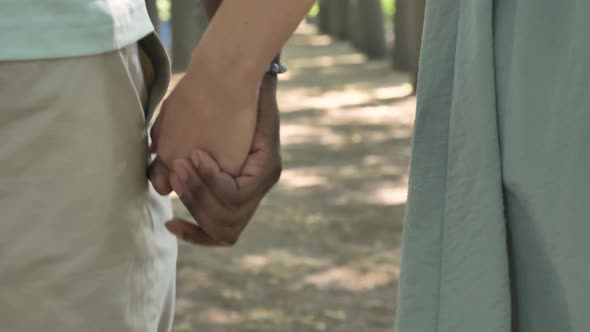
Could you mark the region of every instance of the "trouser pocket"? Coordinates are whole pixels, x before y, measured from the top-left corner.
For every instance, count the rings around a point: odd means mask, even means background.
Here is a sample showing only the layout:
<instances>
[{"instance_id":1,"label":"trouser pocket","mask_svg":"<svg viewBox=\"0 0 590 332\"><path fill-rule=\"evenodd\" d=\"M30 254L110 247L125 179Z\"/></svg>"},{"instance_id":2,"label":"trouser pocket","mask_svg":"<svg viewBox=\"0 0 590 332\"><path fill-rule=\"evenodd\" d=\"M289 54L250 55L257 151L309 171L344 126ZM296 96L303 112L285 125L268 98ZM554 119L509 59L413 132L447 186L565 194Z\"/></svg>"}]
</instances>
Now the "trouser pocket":
<instances>
[{"instance_id":1,"label":"trouser pocket","mask_svg":"<svg viewBox=\"0 0 590 332\"><path fill-rule=\"evenodd\" d=\"M171 72L169 58L162 43L159 38L155 33L151 33L138 42L141 49L140 56L148 93L148 99L146 109L146 124L150 123L157 107L166 93L170 82Z\"/></svg>"}]
</instances>

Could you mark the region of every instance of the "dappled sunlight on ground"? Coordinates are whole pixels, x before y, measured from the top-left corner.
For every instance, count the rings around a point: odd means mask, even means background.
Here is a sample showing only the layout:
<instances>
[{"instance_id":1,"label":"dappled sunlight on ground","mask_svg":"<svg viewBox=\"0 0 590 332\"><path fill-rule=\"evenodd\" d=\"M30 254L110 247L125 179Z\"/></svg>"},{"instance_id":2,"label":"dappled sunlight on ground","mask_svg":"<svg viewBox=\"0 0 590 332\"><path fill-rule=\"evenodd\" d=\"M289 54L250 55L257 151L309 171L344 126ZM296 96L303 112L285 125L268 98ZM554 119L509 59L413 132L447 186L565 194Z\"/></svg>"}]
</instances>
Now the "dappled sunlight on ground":
<instances>
[{"instance_id":1,"label":"dappled sunlight on ground","mask_svg":"<svg viewBox=\"0 0 590 332\"><path fill-rule=\"evenodd\" d=\"M266 268L272 268L272 266L278 266L286 268L313 267L321 267L329 265L329 261L314 257L297 256L285 250L271 250L261 255L250 255L243 257L241 267L246 270L256 273L258 273Z\"/></svg>"},{"instance_id":2,"label":"dappled sunlight on ground","mask_svg":"<svg viewBox=\"0 0 590 332\"><path fill-rule=\"evenodd\" d=\"M316 69L320 67L331 67L329 68L324 68L328 71L339 72L336 70L334 70L334 66L338 65L355 64L362 64L366 62L366 58L361 54L353 53L348 54L332 55L320 56L316 56L308 58L304 58L296 59L290 62L291 73L293 73L293 70L308 69ZM291 74L291 78L296 75Z\"/></svg>"},{"instance_id":3,"label":"dappled sunlight on ground","mask_svg":"<svg viewBox=\"0 0 590 332\"><path fill-rule=\"evenodd\" d=\"M367 271L359 271L358 269L350 267L333 267L325 271L307 276L303 281L303 284L312 285L321 290L326 290L330 289L352 291L359 291L371 289L390 283L398 276L389 269L382 269L379 267L374 267Z\"/></svg>"},{"instance_id":4,"label":"dappled sunlight on ground","mask_svg":"<svg viewBox=\"0 0 590 332\"><path fill-rule=\"evenodd\" d=\"M182 245L179 260L177 313L176 331L239 332L298 332L319 331L342 332L381 332L393 330L402 223L405 206L410 148L415 102L407 76L391 71L387 62L369 62L346 43L334 41L328 36L317 35L312 27L303 24L285 52L285 60L290 66L290 72L281 83L282 133L284 171L281 181L263 202L260 210L236 247L231 249L196 248ZM178 214L187 216L176 198L173 203Z\"/></svg>"},{"instance_id":5,"label":"dappled sunlight on ground","mask_svg":"<svg viewBox=\"0 0 590 332\"><path fill-rule=\"evenodd\" d=\"M320 186L325 186L329 184L329 180L327 177L323 177L316 175L314 171L298 170L285 170L282 175L280 185L285 187L287 190L292 189L311 187Z\"/></svg>"}]
</instances>

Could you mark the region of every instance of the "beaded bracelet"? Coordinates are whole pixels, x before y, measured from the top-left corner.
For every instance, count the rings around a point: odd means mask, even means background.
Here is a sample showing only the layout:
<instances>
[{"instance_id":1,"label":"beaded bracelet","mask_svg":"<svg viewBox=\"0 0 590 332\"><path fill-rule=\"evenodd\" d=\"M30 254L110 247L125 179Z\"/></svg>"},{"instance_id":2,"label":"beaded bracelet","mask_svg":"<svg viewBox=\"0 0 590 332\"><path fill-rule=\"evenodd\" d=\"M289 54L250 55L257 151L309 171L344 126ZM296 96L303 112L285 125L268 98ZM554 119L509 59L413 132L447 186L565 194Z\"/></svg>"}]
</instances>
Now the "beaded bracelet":
<instances>
[{"instance_id":1,"label":"beaded bracelet","mask_svg":"<svg viewBox=\"0 0 590 332\"><path fill-rule=\"evenodd\" d=\"M266 73L268 74L275 75L282 74L286 73L288 69L287 65L281 62L274 62L269 65L269 66Z\"/></svg>"}]
</instances>

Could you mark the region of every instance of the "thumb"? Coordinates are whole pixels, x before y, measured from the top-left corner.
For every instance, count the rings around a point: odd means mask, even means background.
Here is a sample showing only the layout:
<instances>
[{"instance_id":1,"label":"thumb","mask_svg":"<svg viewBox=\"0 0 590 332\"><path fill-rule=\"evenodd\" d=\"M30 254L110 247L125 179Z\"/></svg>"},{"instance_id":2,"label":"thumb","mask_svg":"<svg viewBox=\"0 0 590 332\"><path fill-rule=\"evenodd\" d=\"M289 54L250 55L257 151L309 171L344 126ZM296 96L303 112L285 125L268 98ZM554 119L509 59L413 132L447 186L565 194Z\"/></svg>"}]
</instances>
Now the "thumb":
<instances>
[{"instance_id":1,"label":"thumb","mask_svg":"<svg viewBox=\"0 0 590 332\"><path fill-rule=\"evenodd\" d=\"M177 237L185 241L196 245L209 246L221 246L221 244L210 236L199 226L195 224L182 219L176 218L170 221L165 225L168 230Z\"/></svg>"},{"instance_id":2,"label":"thumb","mask_svg":"<svg viewBox=\"0 0 590 332\"><path fill-rule=\"evenodd\" d=\"M159 157L152 162L149 168L148 172L148 176L155 190L161 195L168 195L172 190L169 180L170 171L169 170Z\"/></svg>"}]
</instances>

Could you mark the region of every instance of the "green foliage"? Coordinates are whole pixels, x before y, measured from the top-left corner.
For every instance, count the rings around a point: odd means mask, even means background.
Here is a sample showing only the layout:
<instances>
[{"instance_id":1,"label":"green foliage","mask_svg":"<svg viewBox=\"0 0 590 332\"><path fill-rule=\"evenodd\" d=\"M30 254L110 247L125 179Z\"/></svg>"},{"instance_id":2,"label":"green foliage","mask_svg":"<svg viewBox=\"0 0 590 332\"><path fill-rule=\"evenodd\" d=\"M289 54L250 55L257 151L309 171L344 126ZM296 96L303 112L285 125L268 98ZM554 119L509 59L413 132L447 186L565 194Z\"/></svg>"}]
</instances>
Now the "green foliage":
<instances>
[{"instance_id":1,"label":"green foliage","mask_svg":"<svg viewBox=\"0 0 590 332\"><path fill-rule=\"evenodd\" d=\"M319 11L319 4L316 2L308 14L308 16L312 17L316 17L318 15Z\"/></svg>"},{"instance_id":2,"label":"green foliage","mask_svg":"<svg viewBox=\"0 0 590 332\"><path fill-rule=\"evenodd\" d=\"M383 11L386 18L391 19L392 19L395 14L395 0L380 0L382 1ZM316 2L310 11L308 15L308 16L312 17L316 17L318 15L319 11L319 6L317 2ZM339 0L342 1L347 1L345 0Z\"/></svg>"},{"instance_id":3,"label":"green foliage","mask_svg":"<svg viewBox=\"0 0 590 332\"><path fill-rule=\"evenodd\" d=\"M395 14L396 7L395 6L395 0L382 0L382 3L384 14L387 18L393 18L393 17Z\"/></svg>"},{"instance_id":4,"label":"green foliage","mask_svg":"<svg viewBox=\"0 0 590 332\"><path fill-rule=\"evenodd\" d=\"M169 21L170 17L170 0L157 0L157 4L159 11L160 19L163 21ZM395 14L395 0L381 0L383 8L384 14L387 18L392 18ZM310 11L308 16L313 17L317 17L319 10L319 6L317 2L316 2ZM339 0L342 1L347 1L345 0Z\"/></svg>"},{"instance_id":5,"label":"green foliage","mask_svg":"<svg viewBox=\"0 0 590 332\"><path fill-rule=\"evenodd\" d=\"M170 10L171 4L169 0L157 0L157 5L160 19L165 22L170 20Z\"/></svg>"}]
</instances>

